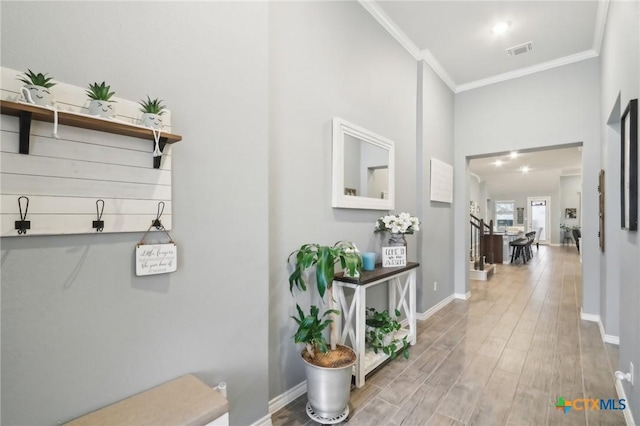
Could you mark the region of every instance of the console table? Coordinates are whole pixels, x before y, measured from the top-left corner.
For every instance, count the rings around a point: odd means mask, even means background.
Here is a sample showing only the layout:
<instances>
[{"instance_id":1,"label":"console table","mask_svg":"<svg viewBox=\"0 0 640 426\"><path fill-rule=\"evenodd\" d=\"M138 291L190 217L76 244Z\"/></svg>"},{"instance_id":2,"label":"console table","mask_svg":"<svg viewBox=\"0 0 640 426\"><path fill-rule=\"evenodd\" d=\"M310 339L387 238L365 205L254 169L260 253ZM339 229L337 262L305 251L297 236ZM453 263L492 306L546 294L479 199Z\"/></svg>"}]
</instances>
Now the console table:
<instances>
[{"instance_id":1,"label":"console table","mask_svg":"<svg viewBox=\"0 0 640 426\"><path fill-rule=\"evenodd\" d=\"M342 314L333 316L334 326L338 333L338 343L344 344L348 336L358 357L353 371L356 387L361 388L365 382L365 375L384 362L389 356L380 351L376 354L372 349L365 349L366 317L366 292L368 288L388 281L389 311L391 315L396 308L407 317L402 322L405 326L395 335L399 338L407 336L411 345L416 344L416 273L419 263L408 261L405 267L383 268L378 263L374 271L362 271L360 278L345 277L342 273L337 273L332 286L332 297L338 304ZM347 288L353 290L353 298L349 303L344 293Z\"/></svg>"}]
</instances>

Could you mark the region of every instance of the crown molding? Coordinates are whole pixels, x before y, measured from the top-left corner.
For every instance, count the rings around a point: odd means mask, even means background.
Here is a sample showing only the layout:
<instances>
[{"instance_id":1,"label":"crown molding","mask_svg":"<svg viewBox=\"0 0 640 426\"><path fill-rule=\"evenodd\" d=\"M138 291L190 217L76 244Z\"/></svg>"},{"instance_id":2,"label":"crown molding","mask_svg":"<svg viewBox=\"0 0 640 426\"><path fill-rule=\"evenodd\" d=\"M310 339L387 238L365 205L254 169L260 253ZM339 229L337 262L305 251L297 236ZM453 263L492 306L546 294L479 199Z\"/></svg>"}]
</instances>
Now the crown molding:
<instances>
[{"instance_id":1,"label":"crown molding","mask_svg":"<svg viewBox=\"0 0 640 426\"><path fill-rule=\"evenodd\" d=\"M359 4L373 16L378 22L385 29L417 60L421 59L421 53L419 49L410 39L395 23L380 7L375 1L369 0L358 0Z\"/></svg>"},{"instance_id":2,"label":"crown molding","mask_svg":"<svg viewBox=\"0 0 640 426\"><path fill-rule=\"evenodd\" d=\"M521 77L543 71L570 64L592 58L597 57L598 53L591 49L586 51L575 54L529 67L501 74L484 79L460 85L458 85L455 92L458 93L497 83Z\"/></svg>"},{"instance_id":3,"label":"crown molding","mask_svg":"<svg viewBox=\"0 0 640 426\"><path fill-rule=\"evenodd\" d=\"M451 90L455 93L457 88L455 81L454 81L442 66L427 48L420 53L420 58L429 65L432 69Z\"/></svg>"},{"instance_id":4,"label":"crown molding","mask_svg":"<svg viewBox=\"0 0 640 426\"><path fill-rule=\"evenodd\" d=\"M418 61L422 60L428 64L431 68L454 93L458 93L509 80L577 62L599 56L605 27L608 8L610 0L599 0L594 33L593 47L589 50L525 68L497 75L468 83L457 85L453 79L428 49L421 51L387 14L382 9L375 0L358 0L359 4L376 19L379 24L413 57Z\"/></svg>"},{"instance_id":5,"label":"crown molding","mask_svg":"<svg viewBox=\"0 0 640 426\"><path fill-rule=\"evenodd\" d=\"M593 50L599 55L601 48L606 22L609 4L609 0L600 0L598 2L594 34L593 45Z\"/></svg>"}]
</instances>

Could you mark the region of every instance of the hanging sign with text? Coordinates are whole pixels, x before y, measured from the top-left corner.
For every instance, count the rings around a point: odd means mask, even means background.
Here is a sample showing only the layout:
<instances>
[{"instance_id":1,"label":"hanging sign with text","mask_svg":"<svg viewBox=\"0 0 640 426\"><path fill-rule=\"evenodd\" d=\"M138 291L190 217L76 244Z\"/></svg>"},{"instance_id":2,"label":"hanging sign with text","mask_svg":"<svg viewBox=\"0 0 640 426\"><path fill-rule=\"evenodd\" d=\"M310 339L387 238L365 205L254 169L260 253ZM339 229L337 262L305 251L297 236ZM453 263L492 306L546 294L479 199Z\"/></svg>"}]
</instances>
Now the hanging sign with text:
<instances>
[{"instance_id":1,"label":"hanging sign with text","mask_svg":"<svg viewBox=\"0 0 640 426\"><path fill-rule=\"evenodd\" d=\"M382 247L382 267L397 267L406 266L406 247L402 246L391 246L389 247Z\"/></svg>"},{"instance_id":2,"label":"hanging sign with text","mask_svg":"<svg viewBox=\"0 0 640 426\"><path fill-rule=\"evenodd\" d=\"M160 244L138 245L136 248L136 276L142 276L160 274L174 272L177 270L177 246L172 243L168 244Z\"/></svg>"}]
</instances>

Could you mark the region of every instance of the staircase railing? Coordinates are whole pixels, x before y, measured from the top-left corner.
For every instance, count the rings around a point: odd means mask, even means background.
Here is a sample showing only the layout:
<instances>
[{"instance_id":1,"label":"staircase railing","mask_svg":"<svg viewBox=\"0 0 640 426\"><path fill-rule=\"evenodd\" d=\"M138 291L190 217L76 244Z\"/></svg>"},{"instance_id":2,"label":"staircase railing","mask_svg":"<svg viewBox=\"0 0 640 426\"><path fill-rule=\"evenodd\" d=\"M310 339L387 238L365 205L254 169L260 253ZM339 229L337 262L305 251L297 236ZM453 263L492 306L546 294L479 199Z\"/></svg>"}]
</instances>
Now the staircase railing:
<instances>
[{"instance_id":1,"label":"staircase railing","mask_svg":"<svg viewBox=\"0 0 640 426\"><path fill-rule=\"evenodd\" d=\"M493 220L490 220L488 225L482 219L470 214L470 227L471 233L470 259L474 264L474 269L480 270L484 270L485 261L489 263L494 263L494 255L493 238L489 237L493 235Z\"/></svg>"}]
</instances>

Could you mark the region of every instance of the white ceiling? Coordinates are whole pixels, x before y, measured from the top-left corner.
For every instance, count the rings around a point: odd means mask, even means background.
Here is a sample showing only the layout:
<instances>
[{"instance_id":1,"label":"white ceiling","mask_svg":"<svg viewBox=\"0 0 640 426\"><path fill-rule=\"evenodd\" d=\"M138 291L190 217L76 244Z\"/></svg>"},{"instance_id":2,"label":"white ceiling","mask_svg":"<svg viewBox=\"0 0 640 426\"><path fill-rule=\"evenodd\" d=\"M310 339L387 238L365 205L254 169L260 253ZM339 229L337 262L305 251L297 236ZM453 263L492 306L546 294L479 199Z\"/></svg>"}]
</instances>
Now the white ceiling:
<instances>
[{"instance_id":1,"label":"white ceiling","mask_svg":"<svg viewBox=\"0 0 640 426\"><path fill-rule=\"evenodd\" d=\"M509 153L495 156L471 159L469 163L469 170L490 188L492 194L504 194L511 193L515 190L521 191L525 190L531 193L549 191L558 188L559 176L582 175L582 147L572 147L521 153L517 153L516 157L512 158ZM495 165L497 159L503 161L500 166ZM528 167L528 172L521 171L524 166Z\"/></svg>"},{"instance_id":2,"label":"white ceiling","mask_svg":"<svg viewBox=\"0 0 640 426\"><path fill-rule=\"evenodd\" d=\"M425 60L452 90L456 93L514 78L594 57L599 55L608 4L608 0L567 1L515 0L492 1L476 0L467 1L393 0L359 0L360 4L410 53L418 60ZM522 153L515 159L509 159L508 153L500 156L470 160L470 171L488 184L494 193L511 192L516 188L525 188L529 191L544 191L557 187L559 176L581 174L581 149L573 147L546 151ZM506 48L533 41L533 48L530 52L515 56L507 55ZM493 34L491 28L500 21L509 22L509 29L502 35ZM524 175L519 169L526 164L531 170ZM501 168L496 167L494 163L499 158L505 161Z\"/></svg>"},{"instance_id":3,"label":"white ceiling","mask_svg":"<svg viewBox=\"0 0 640 426\"><path fill-rule=\"evenodd\" d=\"M598 56L608 2L591 0L579 1L533 1L529 0L505 1L413 1L388 0L371 1L361 0L361 4L415 57L426 60L455 93L577 61ZM505 52L507 48L532 41L533 51L512 57ZM501 20L511 23L508 31L501 35L494 34L490 29Z\"/></svg>"}]
</instances>

